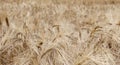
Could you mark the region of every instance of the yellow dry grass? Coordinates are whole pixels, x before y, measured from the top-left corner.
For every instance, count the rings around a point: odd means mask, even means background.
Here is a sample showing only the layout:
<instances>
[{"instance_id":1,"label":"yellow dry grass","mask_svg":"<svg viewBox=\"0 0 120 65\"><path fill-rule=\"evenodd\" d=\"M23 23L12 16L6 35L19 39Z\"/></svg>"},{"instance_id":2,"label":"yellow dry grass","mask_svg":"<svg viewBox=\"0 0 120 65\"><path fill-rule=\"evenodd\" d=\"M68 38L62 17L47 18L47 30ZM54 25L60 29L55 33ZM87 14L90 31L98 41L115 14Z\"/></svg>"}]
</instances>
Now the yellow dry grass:
<instances>
[{"instance_id":1,"label":"yellow dry grass","mask_svg":"<svg viewBox=\"0 0 120 65\"><path fill-rule=\"evenodd\" d=\"M0 65L120 65L120 7L119 0L70 0L19 0L0 0Z\"/></svg>"}]
</instances>

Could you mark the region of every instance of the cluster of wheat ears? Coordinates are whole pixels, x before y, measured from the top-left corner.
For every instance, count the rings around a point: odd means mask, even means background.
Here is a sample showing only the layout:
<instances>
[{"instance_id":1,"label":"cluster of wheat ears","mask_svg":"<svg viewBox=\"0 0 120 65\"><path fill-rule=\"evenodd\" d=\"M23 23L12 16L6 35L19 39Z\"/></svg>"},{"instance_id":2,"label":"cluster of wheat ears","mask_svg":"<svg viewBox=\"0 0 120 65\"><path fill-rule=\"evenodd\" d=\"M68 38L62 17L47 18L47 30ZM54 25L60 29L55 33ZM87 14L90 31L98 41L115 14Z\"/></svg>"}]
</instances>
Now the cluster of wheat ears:
<instances>
[{"instance_id":1,"label":"cluster of wheat ears","mask_svg":"<svg viewBox=\"0 0 120 65\"><path fill-rule=\"evenodd\" d=\"M119 0L115 2L111 0L106 0L106 4L103 0L97 0L95 1L100 1L95 3L94 0L90 0L92 2L87 2L88 0L57 0L0 0L0 65L120 65L120 7Z\"/></svg>"}]
</instances>

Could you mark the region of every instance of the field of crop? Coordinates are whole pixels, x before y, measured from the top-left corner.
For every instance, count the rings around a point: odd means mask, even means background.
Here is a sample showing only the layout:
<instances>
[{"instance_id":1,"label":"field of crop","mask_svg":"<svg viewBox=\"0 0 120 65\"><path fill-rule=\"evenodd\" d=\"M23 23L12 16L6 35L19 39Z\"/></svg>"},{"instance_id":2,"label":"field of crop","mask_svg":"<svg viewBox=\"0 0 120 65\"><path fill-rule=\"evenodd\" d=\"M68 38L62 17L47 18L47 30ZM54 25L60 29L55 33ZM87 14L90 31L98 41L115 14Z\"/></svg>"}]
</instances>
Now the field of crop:
<instances>
[{"instance_id":1,"label":"field of crop","mask_svg":"<svg viewBox=\"0 0 120 65\"><path fill-rule=\"evenodd\" d=\"M120 0L104 0L106 1L100 0L0 0L0 65L120 65Z\"/></svg>"}]
</instances>

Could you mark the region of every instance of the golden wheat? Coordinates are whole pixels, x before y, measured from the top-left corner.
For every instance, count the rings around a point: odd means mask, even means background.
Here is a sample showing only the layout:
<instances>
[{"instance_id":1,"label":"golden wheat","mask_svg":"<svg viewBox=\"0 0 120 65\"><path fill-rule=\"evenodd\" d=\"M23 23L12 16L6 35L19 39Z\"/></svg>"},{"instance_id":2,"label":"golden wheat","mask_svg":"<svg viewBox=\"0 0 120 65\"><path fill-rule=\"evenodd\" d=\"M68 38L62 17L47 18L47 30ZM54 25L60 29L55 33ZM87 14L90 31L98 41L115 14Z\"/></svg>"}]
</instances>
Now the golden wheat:
<instances>
[{"instance_id":1,"label":"golden wheat","mask_svg":"<svg viewBox=\"0 0 120 65\"><path fill-rule=\"evenodd\" d=\"M120 7L119 0L104 0L106 1L100 0L70 0L18 0L0 0L0 65L120 65Z\"/></svg>"}]
</instances>

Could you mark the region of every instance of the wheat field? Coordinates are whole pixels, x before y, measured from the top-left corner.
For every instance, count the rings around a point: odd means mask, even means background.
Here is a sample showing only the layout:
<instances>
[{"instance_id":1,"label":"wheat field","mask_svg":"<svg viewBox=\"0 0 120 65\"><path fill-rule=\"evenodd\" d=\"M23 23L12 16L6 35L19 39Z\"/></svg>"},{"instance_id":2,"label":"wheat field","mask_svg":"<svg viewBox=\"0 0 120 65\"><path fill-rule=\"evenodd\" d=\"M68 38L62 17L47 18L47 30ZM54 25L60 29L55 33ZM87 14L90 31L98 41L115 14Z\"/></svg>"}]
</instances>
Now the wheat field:
<instances>
[{"instance_id":1,"label":"wheat field","mask_svg":"<svg viewBox=\"0 0 120 65\"><path fill-rule=\"evenodd\" d=\"M120 65L120 0L0 0L0 65Z\"/></svg>"}]
</instances>

